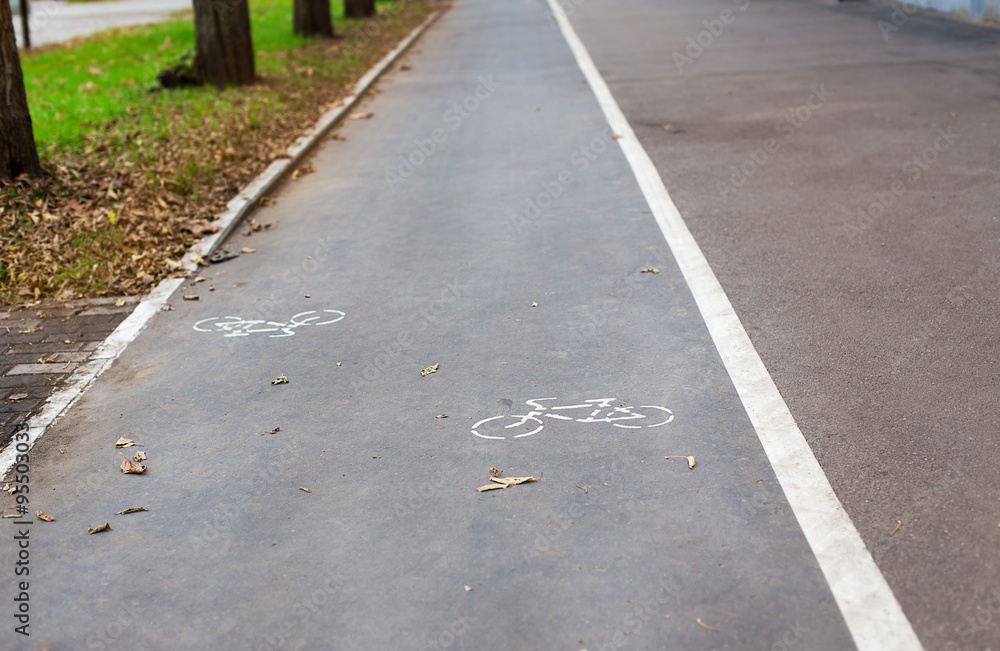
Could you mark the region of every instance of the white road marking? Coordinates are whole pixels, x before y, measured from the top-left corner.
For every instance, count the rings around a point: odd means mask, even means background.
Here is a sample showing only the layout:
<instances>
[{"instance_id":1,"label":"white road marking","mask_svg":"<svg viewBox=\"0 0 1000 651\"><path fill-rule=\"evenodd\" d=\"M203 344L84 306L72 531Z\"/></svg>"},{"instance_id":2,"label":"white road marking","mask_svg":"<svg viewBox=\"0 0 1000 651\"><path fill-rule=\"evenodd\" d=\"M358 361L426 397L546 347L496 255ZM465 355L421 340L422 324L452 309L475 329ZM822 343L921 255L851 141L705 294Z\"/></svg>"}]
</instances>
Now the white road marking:
<instances>
[{"instance_id":1,"label":"white road marking","mask_svg":"<svg viewBox=\"0 0 1000 651\"><path fill-rule=\"evenodd\" d=\"M535 408L527 414L489 417L476 422L472 427L471 433L480 438L498 440L506 440L507 437L482 434L477 430L485 423L506 418L520 419L520 421L504 426L504 430L524 426L529 420L536 422L539 426L531 432L515 435L515 439L534 435L544 429L544 421L538 417L543 416L559 420L575 421L579 423L609 423L619 428L636 429L657 427L673 422L674 416L671 410L661 406L640 406L641 409L654 409L663 411L666 415L666 419L653 425L621 425L616 421L646 419L647 415L632 412L633 406L611 407L616 398L586 400L583 404L547 407L538 403L544 400L557 400L558 398L527 399L526 404ZM590 416L580 418L575 418L549 412L551 410L581 409L591 410ZM604 418L597 418L604 410L608 410Z\"/></svg>"},{"instance_id":2,"label":"white road marking","mask_svg":"<svg viewBox=\"0 0 1000 651\"><path fill-rule=\"evenodd\" d=\"M281 322L262 320L248 320L238 316L214 317L200 320L194 324L193 329L199 332L226 332L225 337L248 336L255 333L281 332L281 334L271 334L270 338L295 336L295 328L306 326L313 326L326 325L339 322L347 316L343 311L326 309L322 312L327 315L335 315L332 319L315 323L311 322L324 317L314 310L300 313L293 316L286 322ZM205 328L202 324L209 324L211 328Z\"/></svg>"},{"instance_id":3,"label":"white road marking","mask_svg":"<svg viewBox=\"0 0 1000 651\"><path fill-rule=\"evenodd\" d=\"M638 139L557 0L548 0L549 8L613 131L622 137L617 139L659 226L687 282L717 348L776 475L844 617L854 641L860 651L916 651L924 648L831 486L749 338L726 295L668 193L657 170Z\"/></svg>"}]
</instances>

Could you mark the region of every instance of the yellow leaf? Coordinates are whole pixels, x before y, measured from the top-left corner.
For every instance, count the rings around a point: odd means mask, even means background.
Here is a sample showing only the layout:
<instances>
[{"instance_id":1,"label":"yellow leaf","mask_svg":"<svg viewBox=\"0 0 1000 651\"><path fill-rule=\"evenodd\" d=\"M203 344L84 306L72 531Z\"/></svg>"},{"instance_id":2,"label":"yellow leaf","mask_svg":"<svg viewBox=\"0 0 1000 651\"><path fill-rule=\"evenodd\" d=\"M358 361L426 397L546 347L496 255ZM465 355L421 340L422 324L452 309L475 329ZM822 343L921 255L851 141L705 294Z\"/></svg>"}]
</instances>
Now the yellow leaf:
<instances>
[{"instance_id":1,"label":"yellow leaf","mask_svg":"<svg viewBox=\"0 0 1000 651\"><path fill-rule=\"evenodd\" d=\"M693 469L696 464L695 458L692 456L666 456L665 459L679 458L683 458L687 459L689 465L689 469Z\"/></svg>"}]
</instances>

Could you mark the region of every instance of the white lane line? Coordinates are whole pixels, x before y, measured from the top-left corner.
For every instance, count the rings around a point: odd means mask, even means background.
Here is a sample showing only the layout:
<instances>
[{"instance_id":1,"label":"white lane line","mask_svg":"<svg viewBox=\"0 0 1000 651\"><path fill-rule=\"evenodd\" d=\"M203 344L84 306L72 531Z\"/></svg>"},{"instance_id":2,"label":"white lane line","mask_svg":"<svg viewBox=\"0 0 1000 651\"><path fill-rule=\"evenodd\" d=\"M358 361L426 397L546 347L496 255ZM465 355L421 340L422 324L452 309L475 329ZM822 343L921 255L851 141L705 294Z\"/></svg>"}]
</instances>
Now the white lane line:
<instances>
[{"instance_id":1,"label":"white lane line","mask_svg":"<svg viewBox=\"0 0 1000 651\"><path fill-rule=\"evenodd\" d=\"M918 651L924 648L831 486L749 338L726 295L668 193L657 170L624 115L557 0L548 0L549 7L614 132L622 136L618 141L661 230L691 290L710 333L790 505L828 583L859 651Z\"/></svg>"},{"instance_id":2,"label":"white lane line","mask_svg":"<svg viewBox=\"0 0 1000 651\"><path fill-rule=\"evenodd\" d=\"M196 260L209 255L259 203L260 198L273 189L291 169L296 168L333 126L363 98L364 94L382 75L447 9L442 8L432 14L358 81L341 106L328 111L288 149L288 157L275 160L256 178L240 191L214 223L222 228L214 234L208 235L192 245L182 260L183 268L189 272L197 269ZM185 279L169 278L160 282L137 306L133 311L108 337L86 363L76 369L62 389L51 395L38 413L28 419L28 449L77 402L83 393L125 350ZM0 455L0 478L4 477L15 464L17 451L13 442Z\"/></svg>"}]
</instances>

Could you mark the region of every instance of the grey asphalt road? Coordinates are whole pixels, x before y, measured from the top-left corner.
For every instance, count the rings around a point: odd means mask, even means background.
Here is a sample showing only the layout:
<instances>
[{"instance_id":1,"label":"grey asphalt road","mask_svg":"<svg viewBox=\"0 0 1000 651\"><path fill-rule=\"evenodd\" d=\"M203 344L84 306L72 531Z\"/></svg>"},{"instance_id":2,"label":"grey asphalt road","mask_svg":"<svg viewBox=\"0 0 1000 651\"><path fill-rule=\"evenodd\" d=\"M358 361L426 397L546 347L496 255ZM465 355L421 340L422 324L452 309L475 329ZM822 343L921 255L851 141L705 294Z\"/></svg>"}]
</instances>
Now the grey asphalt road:
<instances>
[{"instance_id":1,"label":"grey asphalt road","mask_svg":"<svg viewBox=\"0 0 1000 651\"><path fill-rule=\"evenodd\" d=\"M229 244L257 250L204 271L209 280L183 288L173 302L34 449L31 466L32 506L57 518L31 527L31 643L4 630L4 648L459 649L848 649L852 640L671 255L581 73L542 2L463 0L434 27L364 109L375 117L350 122L311 162L317 171L292 182L256 219L276 226ZM994 32L915 15L885 44L874 22L886 8L755 1L680 71L671 55L731 3L586 0L571 11L572 20L652 156L850 513L928 648L987 648L998 635L1000 603L992 600L997 513L990 354L991 243L989 130ZM938 139L937 125L961 133L914 182L898 170ZM890 209L850 231L849 220L894 178L905 184ZM114 441L134 438L148 456L144 475L122 475ZM491 466L540 481L482 494ZM728 175L759 147L769 156L725 193ZM775 122L810 102L788 140ZM0 570L12 583L15 551L6 545ZM113 531L87 536L86 529L107 522ZM952 631L971 614L975 628Z\"/></svg>"},{"instance_id":2,"label":"grey asphalt road","mask_svg":"<svg viewBox=\"0 0 1000 651\"><path fill-rule=\"evenodd\" d=\"M928 12L909 15L889 4L773 0L719 1L587 0L570 13L573 23L657 167L833 485L927 649L1000 649L1000 448L998 444L998 241L1000 237L1000 147L998 143L1000 31Z\"/></svg>"},{"instance_id":3,"label":"grey asphalt road","mask_svg":"<svg viewBox=\"0 0 1000 651\"><path fill-rule=\"evenodd\" d=\"M70 3L53 0L33 0L30 4L30 31L33 45L59 42L111 28L161 21L174 12L191 8L191 0L100 0L92 2ZM15 32L18 43L23 44L20 17L15 16Z\"/></svg>"}]
</instances>

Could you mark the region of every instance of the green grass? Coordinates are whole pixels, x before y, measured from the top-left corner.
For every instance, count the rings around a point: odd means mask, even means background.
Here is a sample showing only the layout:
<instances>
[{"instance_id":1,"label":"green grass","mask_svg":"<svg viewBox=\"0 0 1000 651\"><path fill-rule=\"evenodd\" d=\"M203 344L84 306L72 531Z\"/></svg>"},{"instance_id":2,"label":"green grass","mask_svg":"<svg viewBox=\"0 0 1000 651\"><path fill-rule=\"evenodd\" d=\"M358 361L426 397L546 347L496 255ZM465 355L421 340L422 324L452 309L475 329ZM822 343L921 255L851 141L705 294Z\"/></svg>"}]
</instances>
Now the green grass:
<instances>
[{"instance_id":1,"label":"green grass","mask_svg":"<svg viewBox=\"0 0 1000 651\"><path fill-rule=\"evenodd\" d=\"M130 106L147 104L154 99L148 91L156 85L156 74L194 50L194 29L191 15L150 25L114 29L64 45L51 45L28 53L22 52L22 65L37 144L41 150L79 144L83 135L106 123L126 116ZM306 43L307 39L293 35L291 28L291 0L251 0L252 32L257 59L258 74L265 77L283 74L283 62L269 54L290 49ZM214 90L206 88L189 88L172 91L169 101L195 102L194 110L200 118L206 113L221 110ZM333 2L336 32L344 28L342 2Z\"/></svg>"}]
</instances>

